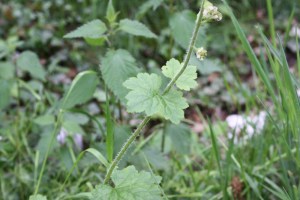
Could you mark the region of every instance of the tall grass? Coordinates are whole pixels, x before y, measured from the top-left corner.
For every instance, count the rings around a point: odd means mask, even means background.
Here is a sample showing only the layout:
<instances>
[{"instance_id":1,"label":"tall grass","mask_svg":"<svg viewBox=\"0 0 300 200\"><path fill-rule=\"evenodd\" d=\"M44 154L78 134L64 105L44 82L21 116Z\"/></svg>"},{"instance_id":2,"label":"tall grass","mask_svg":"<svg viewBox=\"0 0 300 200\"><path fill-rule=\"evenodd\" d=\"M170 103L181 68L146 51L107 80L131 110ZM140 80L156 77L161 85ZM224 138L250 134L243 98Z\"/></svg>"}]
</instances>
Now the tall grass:
<instances>
[{"instance_id":1,"label":"tall grass","mask_svg":"<svg viewBox=\"0 0 300 200\"><path fill-rule=\"evenodd\" d=\"M220 177L226 179L222 183L223 199L228 199L226 189L230 188L228 177L232 176L231 172L237 173L242 178L244 185L243 195L248 199L263 199L270 198L269 194L276 199L299 199L300 191L299 179L300 167L300 155L299 148L300 140L299 136L300 130L300 105L299 98L297 94L297 85L296 76L290 72L290 67L288 63L284 49L284 45L280 38L276 36L271 1L267 0L267 7L269 15L271 43L259 27L257 30L263 41L263 48L260 52L265 52L266 56L262 55L258 58L248 41L245 34L238 21L225 0L223 0L236 31L238 37L255 71L269 95L266 99L261 99L257 97L268 114L268 125L265 127L264 134L253 138L247 143L247 147L242 148L229 141L229 147L225 149L226 153L225 160L222 161L218 144L213 129L210 129L212 144L212 151L217 161ZM271 100L274 106L266 106L264 102ZM297 60L298 68L300 62L298 51L297 56ZM290 22L286 29L290 30ZM291 16L295 15L292 12Z\"/></svg>"}]
</instances>

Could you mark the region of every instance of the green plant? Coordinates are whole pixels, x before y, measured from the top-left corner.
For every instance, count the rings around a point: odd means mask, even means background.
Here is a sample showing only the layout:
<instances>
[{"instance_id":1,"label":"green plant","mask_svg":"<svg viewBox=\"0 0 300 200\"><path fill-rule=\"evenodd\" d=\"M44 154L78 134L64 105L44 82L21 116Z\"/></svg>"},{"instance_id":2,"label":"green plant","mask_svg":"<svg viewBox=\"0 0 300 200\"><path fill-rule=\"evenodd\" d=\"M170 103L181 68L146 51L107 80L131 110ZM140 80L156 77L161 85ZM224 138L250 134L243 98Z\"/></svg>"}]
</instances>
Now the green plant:
<instances>
[{"instance_id":1,"label":"green plant","mask_svg":"<svg viewBox=\"0 0 300 200\"><path fill-rule=\"evenodd\" d=\"M171 199L185 200L190 199L299 199L299 123L299 71L300 67L297 18L299 14L299 3L294 1L245 1L227 0L235 15L221 1L218 6L225 16L222 23L202 23L187 68L167 93L163 95L164 89L180 69L197 19L197 6L201 6L202 1L146 0L115 1L111 0L71 1L63 0L47 1L37 0L33 3L26 1L4 1L0 3L0 166L0 199L11 200L18 199L22 200L35 199L116 199L117 195L125 199ZM128 148L104 185L105 175L125 143ZM149 115L150 119L135 139L131 137L133 130L143 123L142 118ZM80 26L65 36L79 39L67 40L62 37L66 32ZM232 117L240 121L234 129ZM203 60L207 53L203 46L208 49L209 55ZM220 15L215 15L214 19L219 19ZM257 29L253 28L257 24L261 24Z\"/></svg>"},{"instance_id":2,"label":"green plant","mask_svg":"<svg viewBox=\"0 0 300 200\"><path fill-rule=\"evenodd\" d=\"M100 69L105 83L121 102L126 102L128 112L135 112L139 113L143 112L147 115L124 144L114 159L112 160L113 151L112 147L113 141L112 128L108 128L106 136L107 153L107 157L110 162L107 167L107 173L103 182L94 189L89 197L93 199L120 199L124 198L129 199L139 198L148 199L157 199L161 198L161 192L159 187L160 177L156 177L147 172L138 173L133 166L127 168L122 170L114 170L136 138L149 121L154 118L163 118L177 124L184 118L184 114L183 110L188 107L186 100L180 90L189 91L197 85L196 78L197 78L196 67L188 64L195 49L198 58L202 60L206 57L207 51L201 47L197 49L195 46L201 24L208 22L212 20L220 21L222 17L221 13L210 2L203 0L195 24L194 31L187 49L187 53L182 63L173 58L166 63L162 68L162 74L170 80L162 90L162 77L157 74L139 73L137 69L134 65L135 61L127 51L122 49L114 50L109 50L102 62ZM116 22L117 15L110 0L107 8L106 17L109 23L108 27L100 20L94 20L65 35L65 38L84 38L86 42L92 45L102 45L105 40L109 47L113 45L110 39L120 30L136 36L142 36L148 38L157 38L146 26L137 21L126 19ZM63 120L62 116L64 111L69 109L90 99L95 90L97 82L95 73L86 71L81 73L76 77L61 104L55 128L52 133L51 140L45 156L34 195L37 197L47 158L56 134ZM108 103L106 107L107 122L111 120L108 108L110 107ZM111 178L114 184L114 188L108 185ZM103 164L108 162L98 153L100 155ZM80 160L81 155L74 165ZM91 150L93 153L95 156L95 150ZM146 189L145 191L141 193L142 189Z\"/></svg>"}]
</instances>

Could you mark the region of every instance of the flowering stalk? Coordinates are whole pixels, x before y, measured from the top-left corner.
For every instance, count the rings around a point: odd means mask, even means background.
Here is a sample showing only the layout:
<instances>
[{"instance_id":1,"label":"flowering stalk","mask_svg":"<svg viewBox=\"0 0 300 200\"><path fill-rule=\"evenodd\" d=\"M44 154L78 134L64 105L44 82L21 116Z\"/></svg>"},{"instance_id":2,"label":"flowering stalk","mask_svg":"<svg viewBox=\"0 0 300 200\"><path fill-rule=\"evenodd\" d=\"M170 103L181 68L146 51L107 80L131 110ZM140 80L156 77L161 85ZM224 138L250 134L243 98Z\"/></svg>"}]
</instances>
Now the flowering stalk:
<instances>
[{"instance_id":1,"label":"flowering stalk","mask_svg":"<svg viewBox=\"0 0 300 200\"><path fill-rule=\"evenodd\" d=\"M202 0L202 2L199 14L198 13L197 18L195 26L191 40L184 61L184 63L181 69L172 80L171 80L163 91L163 95L169 92L172 87L178 79L182 74L186 68L190 59L197 37L198 33L202 20L203 16L204 4L206 0ZM122 158L126 152L127 150L137 137L145 126L150 120L152 116L147 116L128 139L115 158L108 169L107 173L104 180L104 184L107 184L110 179L111 176L114 169Z\"/></svg>"},{"instance_id":2,"label":"flowering stalk","mask_svg":"<svg viewBox=\"0 0 300 200\"><path fill-rule=\"evenodd\" d=\"M205 0L203 0L202 3L199 14L197 16L196 24L194 30L190 43L188 49L187 53L184 60L184 63L181 69L176 75L169 83L166 87L163 92L163 95L167 93L168 93L171 88L175 83L184 71L186 68L190 59L198 34L199 28L200 28L203 16L203 11Z\"/></svg>"}]
</instances>

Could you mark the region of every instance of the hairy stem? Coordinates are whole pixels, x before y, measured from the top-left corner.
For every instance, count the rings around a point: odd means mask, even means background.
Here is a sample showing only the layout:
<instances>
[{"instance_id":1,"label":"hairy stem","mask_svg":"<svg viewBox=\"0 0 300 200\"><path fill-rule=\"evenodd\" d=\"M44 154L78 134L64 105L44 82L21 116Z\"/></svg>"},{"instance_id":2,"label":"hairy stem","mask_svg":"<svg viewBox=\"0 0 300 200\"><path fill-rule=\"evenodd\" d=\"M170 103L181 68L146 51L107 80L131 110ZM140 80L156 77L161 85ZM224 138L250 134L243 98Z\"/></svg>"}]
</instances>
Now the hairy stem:
<instances>
[{"instance_id":1,"label":"hairy stem","mask_svg":"<svg viewBox=\"0 0 300 200\"><path fill-rule=\"evenodd\" d=\"M185 70L188 65L191 55L193 51L194 46L197 38L199 29L201 25L203 14L203 7L205 0L203 0L202 3L201 8L199 13L200 13L197 17L196 23L190 43L188 48L187 53L184 60L183 65L179 72L176 75L168 84L164 90L163 93L163 95L169 92L169 91L181 75Z\"/></svg>"},{"instance_id":2,"label":"hairy stem","mask_svg":"<svg viewBox=\"0 0 300 200\"><path fill-rule=\"evenodd\" d=\"M128 149L135 139L139 134L146 124L150 121L151 117L149 116L147 117L145 117L145 118L142 122L137 128L134 132L128 139L116 157L113 161L109 168L106 176L104 180L105 185L109 180L114 169Z\"/></svg>"},{"instance_id":3,"label":"hairy stem","mask_svg":"<svg viewBox=\"0 0 300 200\"><path fill-rule=\"evenodd\" d=\"M203 0L201 5L200 14L197 15L196 25L195 26L191 40L184 61L184 63L181 69L172 80L171 80L163 91L163 95L169 92L169 91L174 84L184 71L186 68L190 59L197 37L199 29L201 24L203 13L203 7L205 0ZM151 117L152 116L147 116L128 139L123 146L113 161L108 169L107 173L104 180L104 184L107 184L110 179L111 176L114 169L122 158L126 152L127 150L134 141L136 138L140 133L146 124L150 121Z\"/></svg>"}]
</instances>

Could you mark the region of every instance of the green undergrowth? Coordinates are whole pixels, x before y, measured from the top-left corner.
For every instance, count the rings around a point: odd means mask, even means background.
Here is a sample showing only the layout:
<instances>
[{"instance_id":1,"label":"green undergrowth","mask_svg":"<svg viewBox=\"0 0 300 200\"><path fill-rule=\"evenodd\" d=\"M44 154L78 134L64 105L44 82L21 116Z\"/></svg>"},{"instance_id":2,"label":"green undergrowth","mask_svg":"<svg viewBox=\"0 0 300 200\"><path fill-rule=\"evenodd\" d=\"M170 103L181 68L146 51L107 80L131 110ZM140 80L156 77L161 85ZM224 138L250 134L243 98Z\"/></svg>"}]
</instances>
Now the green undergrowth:
<instances>
[{"instance_id":1,"label":"green undergrowth","mask_svg":"<svg viewBox=\"0 0 300 200\"><path fill-rule=\"evenodd\" d=\"M299 12L299 5L288 2L260 1L212 1L223 15L222 21L210 23L203 16L203 8L212 5L201 1L184 2L169 0L149 0L141 2L134 0L128 5L121 1L95 1L87 3L53 2L38 1L30 6L26 1L1 3L5 21L0 33L3 38L0 43L0 199L10 200L81 199L103 200L140 199L156 200L161 199L248 199L300 199L300 153L299 149L300 115L299 87L300 65L299 51L291 52L289 45L292 41L299 50L297 37L288 35ZM232 128L226 117L235 114L248 119L246 126ZM264 9L265 15L258 25L252 13ZM250 121L262 112L266 114L263 121ZM82 16L74 16L70 10L80 13L83 7ZM56 83L53 78L62 74L63 78ZM60 9L51 18L50 10ZM199 21L199 32L193 31ZM54 53L60 49L61 57ZM199 52L203 45L207 50ZM24 18L17 14L18 9ZM57 31L51 32L53 26Z\"/></svg>"}]
</instances>

